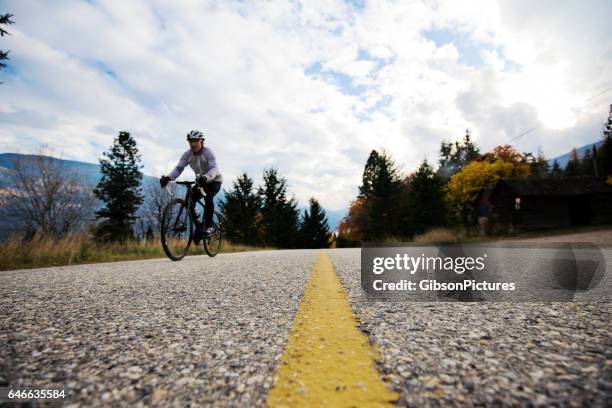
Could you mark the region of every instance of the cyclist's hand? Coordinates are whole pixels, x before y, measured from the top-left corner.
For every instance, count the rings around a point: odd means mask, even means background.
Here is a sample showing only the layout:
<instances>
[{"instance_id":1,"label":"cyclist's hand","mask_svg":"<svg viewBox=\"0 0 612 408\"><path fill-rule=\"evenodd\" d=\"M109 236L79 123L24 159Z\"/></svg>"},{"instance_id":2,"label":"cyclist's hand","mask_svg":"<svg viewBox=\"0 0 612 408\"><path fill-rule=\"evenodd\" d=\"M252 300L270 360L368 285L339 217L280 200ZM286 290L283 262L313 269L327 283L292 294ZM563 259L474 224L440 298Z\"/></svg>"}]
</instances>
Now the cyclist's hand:
<instances>
[{"instance_id":1,"label":"cyclist's hand","mask_svg":"<svg viewBox=\"0 0 612 408\"><path fill-rule=\"evenodd\" d=\"M208 179L207 177L203 175L204 176L199 176L197 179L197 183L200 187L204 187L208 181Z\"/></svg>"},{"instance_id":2,"label":"cyclist's hand","mask_svg":"<svg viewBox=\"0 0 612 408\"><path fill-rule=\"evenodd\" d=\"M171 180L170 177L163 175L160 179L160 184L161 188L165 188L166 186L169 182Z\"/></svg>"}]
</instances>

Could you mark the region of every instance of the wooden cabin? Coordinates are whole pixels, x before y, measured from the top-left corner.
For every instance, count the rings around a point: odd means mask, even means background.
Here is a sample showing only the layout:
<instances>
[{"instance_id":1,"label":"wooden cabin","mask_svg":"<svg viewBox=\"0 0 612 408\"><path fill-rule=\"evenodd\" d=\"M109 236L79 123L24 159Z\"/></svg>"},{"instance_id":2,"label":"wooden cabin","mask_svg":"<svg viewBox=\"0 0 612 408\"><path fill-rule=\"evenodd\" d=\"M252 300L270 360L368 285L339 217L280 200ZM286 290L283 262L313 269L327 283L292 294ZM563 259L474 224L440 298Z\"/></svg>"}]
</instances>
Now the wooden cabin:
<instances>
[{"instance_id":1,"label":"wooden cabin","mask_svg":"<svg viewBox=\"0 0 612 408\"><path fill-rule=\"evenodd\" d=\"M592 177L582 177L578 178L546 179L529 179L521 180L501 179L492 188L480 190L474 204L480 216L494 217L496 223L515 229L531 230L564 227L581 225L612 224L612 186Z\"/></svg>"}]
</instances>

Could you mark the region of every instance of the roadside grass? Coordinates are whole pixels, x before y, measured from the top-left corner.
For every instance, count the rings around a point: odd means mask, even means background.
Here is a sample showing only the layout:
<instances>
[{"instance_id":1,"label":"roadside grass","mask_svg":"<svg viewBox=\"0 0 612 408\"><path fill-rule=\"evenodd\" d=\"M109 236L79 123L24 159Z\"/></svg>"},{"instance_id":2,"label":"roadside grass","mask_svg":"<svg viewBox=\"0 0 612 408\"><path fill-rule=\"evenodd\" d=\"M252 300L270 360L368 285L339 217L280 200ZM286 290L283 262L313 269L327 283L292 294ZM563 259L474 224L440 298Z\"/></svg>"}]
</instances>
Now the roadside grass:
<instances>
[{"instance_id":1,"label":"roadside grass","mask_svg":"<svg viewBox=\"0 0 612 408\"><path fill-rule=\"evenodd\" d=\"M416 243L454 242L461 241L466 237L466 232L458 229L446 228L434 228L412 238L411 237L395 236L389 236L382 241L389 244L398 243L407 243L411 242Z\"/></svg>"},{"instance_id":2,"label":"roadside grass","mask_svg":"<svg viewBox=\"0 0 612 408\"><path fill-rule=\"evenodd\" d=\"M521 240L533 238L539 238L592 232L612 230L612 225L608 224L604 224L602 225L577 226L554 228L541 230L509 232L490 235L486 235L479 233L473 233L465 235L462 242L470 243L491 242L502 240Z\"/></svg>"},{"instance_id":3,"label":"roadside grass","mask_svg":"<svg viewBox=\"0 0 612 408\"><path fill-rule=\"evenodd\" d=\"M434 228L412 238L402 237L389 237L383 241L386 243L397 243L402 242L425 243L460 242L467 243L478 243L491 242L501 240L510 240L536 238L570 234L603 231L612 229L612 225L596 225L592 226L579 226L552 229L535 231L522 231L511 233L506 233L491 235L482 234L477 228L465 229L467 228Z\"/></svg>"},{"instance_id":4,"label":"roadside grass","mask_svg":"<svg viewBox=\"0 0 612 408\"><path fill-rule=\"evenodd\" d=\"M63 238L55 239L50 237L36 236L28 241L14 236L4 242L0 242L0 270L24 269L55 266L62 266L78 264L108 262L160 258L166 257L161 245L159 238L149 241L129 241L125 243L97 243L90 237L86 235L71 235ZM234 244L228 241L223 241L221 253L268 250L275 249ZM192 244L189 255L204 255L205 251L202 245L196 246Z\"/></svg>"},{"instance_id":5,"label":"roadside grass","mask_svg":"<svg viewBox=\"0 0 612 408\"><path fill-rule=\"evenodd\" d=\"M413 241L416 243L423 243L446 242L455 242L460 241L465 238L465 233L460 231L446 228L435 228L415 237Z\"/></svg>"}]
</instances>

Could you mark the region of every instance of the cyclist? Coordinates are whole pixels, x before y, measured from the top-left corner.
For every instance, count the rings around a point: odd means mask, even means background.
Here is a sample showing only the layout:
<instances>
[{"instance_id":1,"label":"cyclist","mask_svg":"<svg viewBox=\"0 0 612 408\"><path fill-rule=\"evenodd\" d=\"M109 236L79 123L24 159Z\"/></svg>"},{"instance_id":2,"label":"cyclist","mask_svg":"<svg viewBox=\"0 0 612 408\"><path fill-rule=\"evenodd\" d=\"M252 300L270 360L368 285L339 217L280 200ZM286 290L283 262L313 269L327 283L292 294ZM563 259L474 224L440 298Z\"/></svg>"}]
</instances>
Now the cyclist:
<instances>
[{"instance_id":1,"label":"cyclist","mask_svg":"<svg viewBox=\"0 0 612 408\"><path fill-rule=\"evenodd\" d=\"M207 236L213 233L212 222L214 211L214 196L220 191L222 180L222 176L218 168L215 156L210 148L204 146L205 137L201 131L193 130L187 134L187 140L189 144L189 149L181 157L178 163L168 176L162 175L160 179L160 184L163 189L171 180L178 178L186 166L189 165L197 176L196 183L192 188L193 198L190 208L191 215L196 225L194 236L194 241L196 245L202 240L203 231ZM195 202L202 197L198 187L202 187L206 194L205 199L205 214L204 231L195 211Z\"/></svg>"}]
</instances>

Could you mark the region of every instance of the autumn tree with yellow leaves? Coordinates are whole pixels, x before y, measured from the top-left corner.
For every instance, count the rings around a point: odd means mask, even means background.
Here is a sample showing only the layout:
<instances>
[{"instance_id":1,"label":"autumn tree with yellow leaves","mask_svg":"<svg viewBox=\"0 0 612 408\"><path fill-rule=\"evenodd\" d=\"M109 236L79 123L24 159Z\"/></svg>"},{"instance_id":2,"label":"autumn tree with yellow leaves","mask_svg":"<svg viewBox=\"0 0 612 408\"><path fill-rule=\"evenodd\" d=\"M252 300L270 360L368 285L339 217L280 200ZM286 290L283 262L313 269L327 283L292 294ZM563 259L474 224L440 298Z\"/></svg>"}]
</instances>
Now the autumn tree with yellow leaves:
<instances>
[{"instance_id":1,"label":"autumn tree with yellow leaves","mask_svg":"<svg viewBox=\"0 0 612 408\"><path fill-rule=\"evenodd\" d=\"M481 189L487 187L492 187L500 178L512 178L521 179L526 178L530 175L531 169L529 164L525 162L521 162L520 157L515 155L509 148L505 147L502 149L495 148L492 154L486 155L482 161L474 161L468 164L460 171L452 176L447 185L447 199L449 204L456 216L460 217L461 221L468 222L467 217L471 211L473 202ZM499 157L505 157L508 160L504 160Z\"/></svg>"}]
</instances>

